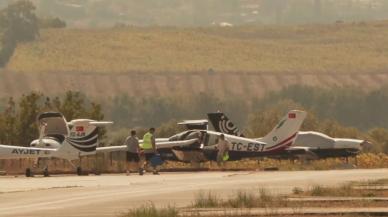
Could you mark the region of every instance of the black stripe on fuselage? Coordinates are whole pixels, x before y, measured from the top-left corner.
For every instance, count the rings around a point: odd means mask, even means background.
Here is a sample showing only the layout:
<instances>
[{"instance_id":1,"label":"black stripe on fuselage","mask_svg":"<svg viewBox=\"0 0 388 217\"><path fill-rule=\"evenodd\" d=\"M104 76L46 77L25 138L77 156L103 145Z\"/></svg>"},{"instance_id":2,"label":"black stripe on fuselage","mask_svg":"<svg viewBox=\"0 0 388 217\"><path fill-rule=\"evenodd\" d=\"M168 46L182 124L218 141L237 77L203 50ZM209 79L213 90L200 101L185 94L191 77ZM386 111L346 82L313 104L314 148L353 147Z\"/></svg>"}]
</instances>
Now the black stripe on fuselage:
<instances>
[{"instance_id":1,"label":"black stripe on fuselage","mask_svg":"<svg viewBox=\"0 0 388 217\"><path fill-rule=\"evenodd\" d=\"M98 140L98 139L97 135L95 138L88 141L75 141L68 139L67 138L67 142L72 143L70 144L75 144L81 146L89 146L93 144L97 144Z\"/></svg>"},{"instance_id":2,"label":"black stripe on fuselage","mask_svg":"<svg viewBox=\"0 0 388 217\"><path fill-rule=\"evenodd\" d=\"M77 141L85 141L90 139L97 135L98 135L98 128L95 128L90 134L84 137L78 138L74 138L70 137L67 139L72 139L70 140L74 142Z\"/></svg>"}]
</instances>

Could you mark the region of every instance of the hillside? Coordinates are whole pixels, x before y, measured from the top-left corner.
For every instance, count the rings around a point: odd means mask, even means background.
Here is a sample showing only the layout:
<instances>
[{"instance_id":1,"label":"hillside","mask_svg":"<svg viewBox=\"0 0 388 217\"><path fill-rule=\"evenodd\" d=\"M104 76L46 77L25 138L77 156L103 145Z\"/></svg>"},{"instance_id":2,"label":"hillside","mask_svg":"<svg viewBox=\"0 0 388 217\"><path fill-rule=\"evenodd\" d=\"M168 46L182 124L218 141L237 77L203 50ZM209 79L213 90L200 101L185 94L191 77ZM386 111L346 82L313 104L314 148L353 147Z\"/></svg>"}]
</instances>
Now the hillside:
<instances>
[{"instance_id":1,"label":"hillside","mask_svg":"<svg viewBox=\"0 0 388 217\"><path fill-rule=\"evenodd\" d=\"M41 32L41 37L38 41L19 45L7 67L7 71L15 72L36 73L54 72L59 73L102 73L155 72L172 72L176 73L195 72L207 72L210 68L217 72L284 73L383 73L388 71L388 22L377 22L379 23L339 24L315 26L274 27L198 28L183 29L171 28L137 28L133 27L118 29L81 30L77 29L45 30Z\"/></svg>"},{"instance_id":2,"label":"hillside","mask_svg":"<svg viewBox=\"0 0 388 217\"><path fill-rule=\"evenodd\" d=\"M285 73L276 75L265 73L191 73L154 73L150 75L146 73L115 74L114 76L107 74L95 74L85 73L81 74L69 73L26 73L0 72L0 99L11 96L18 97L24 93L28 93L33 90L42 92L51 95L58 95L63 93L68 90L81 91L94 98L102 99L111 98L123 94L139 97L150 96L157 96L164 97L182 95L187 97L204 92L209 93L217 97L223 98L236 96L242 99L249 99L253 97L261 97L265 94L272 91L277 91L285 87L296 84L320 87L357 87L367 91L375 90L380 87L388 84L388 73L348 74L322 73L321 74Z\"/></svg>"}]
</instances>

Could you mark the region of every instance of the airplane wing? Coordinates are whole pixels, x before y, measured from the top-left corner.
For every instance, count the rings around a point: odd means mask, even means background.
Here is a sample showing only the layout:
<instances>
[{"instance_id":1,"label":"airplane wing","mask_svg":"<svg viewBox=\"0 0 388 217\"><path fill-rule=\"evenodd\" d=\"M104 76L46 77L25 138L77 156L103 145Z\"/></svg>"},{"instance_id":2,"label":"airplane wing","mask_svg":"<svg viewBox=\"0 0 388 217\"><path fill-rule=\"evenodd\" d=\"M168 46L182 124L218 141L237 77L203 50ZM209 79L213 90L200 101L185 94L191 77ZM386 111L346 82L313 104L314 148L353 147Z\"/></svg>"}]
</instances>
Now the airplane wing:
<instances>
[{"instance_id":1,"label":"airplane wing","mask_svg":"<svg viewBox=\"0 0 388 217\"><path fill-rule=\"evenodd\" d=\"M198 140L197 138L194 139L185 140L179 141L172 141L160 142L156 142L157 149L158 148L171 148L179 146L180 147L184 147L189 146L199 141Z\"/></svg>"},{"instance_id":2,"label":"airplane wing","mask_svg":"<svg viewBox=\"0 0 388 217\"><path fill-rule=\"evenodd\" d=\"M191 140L173 141L158 141L157 139L156 143L157 149L167 148L171 148L179 146L180 147L184 147L189 146L197 142L199 140L195 139L189 139ZM111 152L118 151L125 151L127 150L127 146L126 145L122 145L120 146L115 146L99 147L96 149L97 153Z\"/></svg>"},{"instance_id":3,"label":"airplane wing","mask_svg":"<svg viewBox=\"0 0 388 217\"><path fill-rule=\"evenodd\" d=\"M125 151L127 150L127 146L123 145L119 146L113 146L101 147L97 147L96 152L97 153L113 152L118 151Z\"/></svg>"},{"instance_id":4,"label":"airplane wing","mask_svg":"<svg viewBox=\"0 0 388 217\"><path fill-rule=\"evenodd\" d=\"M1 145L0 143L0 159L9 159L28 158L32 158L49 157L53 157L57 151L56 149L41 148L29 147L17 146Z\"/></svg>"}]
</instances>

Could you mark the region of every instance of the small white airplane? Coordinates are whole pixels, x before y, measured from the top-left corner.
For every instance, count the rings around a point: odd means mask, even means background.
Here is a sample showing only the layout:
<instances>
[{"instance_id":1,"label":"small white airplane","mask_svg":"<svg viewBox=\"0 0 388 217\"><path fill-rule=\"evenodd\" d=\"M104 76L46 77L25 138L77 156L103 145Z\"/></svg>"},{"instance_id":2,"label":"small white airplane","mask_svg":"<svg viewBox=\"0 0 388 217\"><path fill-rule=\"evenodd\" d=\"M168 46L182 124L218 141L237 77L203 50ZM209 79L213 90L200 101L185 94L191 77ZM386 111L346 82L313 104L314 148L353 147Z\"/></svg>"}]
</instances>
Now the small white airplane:
<instances>
[{"instance_id":1,"label":"small white airplane","mask_svg":"<svg viewBox=\"0 0 388 217\"><path fill-rule=\"evenodd\" d=\"M296 139L293 145L285 150L283 153L279 153L281 157L291 157L295 156L302 157L306 159L314 159L334 157L350 157L359 154L364 148L368 148L372 145L368 141L356 139L342 138L333 138L329 136L319 132L311 131L299 131L297 134ZM212 125L216 131L240 136L244 136L241 130L223 113L218 112L216 113L209 113L208 118Z\"/></svg>"},{"instance_id":2,"label":"small white airplane","mask_svg":"<svg viewBox=\"0 0 388 217\"><path fill-rule=\"evenodd\" d=\"M40 132L39 139L34 140L30 143L30 147L4 145L0 145L0 159L8 159L31 158L36 160L35 163L39 165L39 160L46 158L59 158L71 161L80 159L81 156L92 155L96 154L97 146L99 145L98 134L98 128L104 126L112 124L114 122L107 122L84 119L78 119L67 122L63 115L61 113L53 112L46 112L48 113L43 113L38 116L39 130ZM26 168L26 177L32 176L32 172L31 168ZM47 165L44 169L44 175L48 177L49 173ZM81 167L77 166L77 174L81 174Z\"/></svg>"}]
</instances>

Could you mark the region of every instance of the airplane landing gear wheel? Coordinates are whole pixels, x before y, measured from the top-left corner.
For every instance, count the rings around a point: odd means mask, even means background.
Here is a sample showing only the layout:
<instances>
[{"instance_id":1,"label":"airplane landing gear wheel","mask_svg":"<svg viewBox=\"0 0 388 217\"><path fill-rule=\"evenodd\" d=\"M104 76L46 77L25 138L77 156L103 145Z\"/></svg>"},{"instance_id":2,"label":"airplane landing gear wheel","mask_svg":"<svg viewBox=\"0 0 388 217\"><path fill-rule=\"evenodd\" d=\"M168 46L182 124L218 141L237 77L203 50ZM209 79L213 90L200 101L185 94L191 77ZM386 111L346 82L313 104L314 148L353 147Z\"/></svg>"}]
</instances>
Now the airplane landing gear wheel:
<instances>
[{"instance_id":1,"label":"airplane landing gear wheel","mask_svg":"<svg viewBox=\"0 0 388 217\"><path fill-rule=\"evenodd\" d=\"M82 174L82 168L81 167L77 167L77 170L76 171L78 176L81 176Z\"/></svg>"},{"instance_id":2,"label":"airplane landing gear wheel","mask_svg":"<svg viewBox=\"0 0 388 217\"><path fill-rule=\"evenodd\" d=\"M43 172L44 177L49 177L49 172L47 167L46 167Z\"/></svg>"},{"instance_id":3,"label":"airplane landing gear wheel","mask_svg":"<svg viewBox=\"0 0 388 217\"><path fill-rule=\"evenodd\" d=\"M27 168L25 172L25 176L28 177L32 177L33 176L32 172L30 168Z\"/></svg>"}]
</instances>

